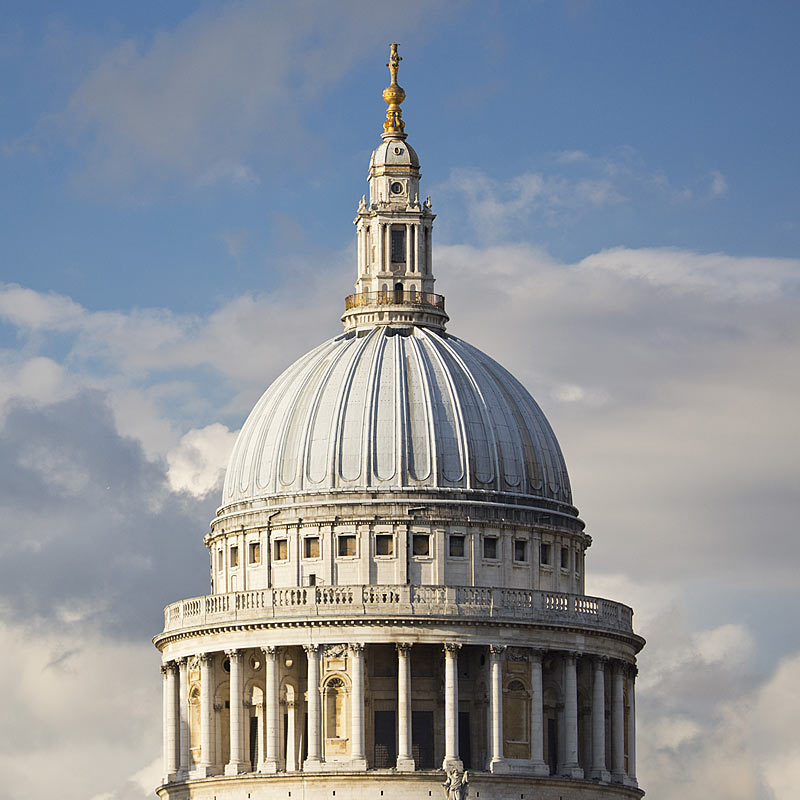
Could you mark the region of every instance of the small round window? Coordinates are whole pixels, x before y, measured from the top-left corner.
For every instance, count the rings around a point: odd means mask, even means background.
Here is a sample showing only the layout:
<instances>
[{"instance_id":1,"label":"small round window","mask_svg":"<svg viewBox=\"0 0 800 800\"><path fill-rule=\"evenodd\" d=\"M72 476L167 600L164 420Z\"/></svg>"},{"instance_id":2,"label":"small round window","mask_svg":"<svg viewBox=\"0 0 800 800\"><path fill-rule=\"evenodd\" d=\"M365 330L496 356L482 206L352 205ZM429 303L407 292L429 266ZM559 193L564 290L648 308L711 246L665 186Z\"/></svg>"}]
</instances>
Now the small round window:
<instances>
[{"instance_id":1,"label":"small round window","mask_svg":"<svg viewBox=\"0 0 800 800\"><path fill-rule=\"evenodd\" d=\"M403 191L403 184L399 182L393 182L390 187L393 194L401 194Z\"/></svg>"}]
</instances>

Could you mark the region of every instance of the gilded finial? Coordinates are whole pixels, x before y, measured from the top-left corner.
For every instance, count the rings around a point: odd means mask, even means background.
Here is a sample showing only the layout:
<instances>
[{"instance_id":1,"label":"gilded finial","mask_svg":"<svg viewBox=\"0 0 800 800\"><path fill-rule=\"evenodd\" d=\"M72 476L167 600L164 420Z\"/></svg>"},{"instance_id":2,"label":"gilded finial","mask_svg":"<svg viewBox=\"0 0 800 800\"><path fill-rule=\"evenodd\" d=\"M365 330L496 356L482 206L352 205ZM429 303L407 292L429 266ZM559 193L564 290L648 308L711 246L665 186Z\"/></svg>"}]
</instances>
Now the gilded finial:
<instances>
[{"instance_id":1,"label":"gilded finial","mask_svg":"<svg viewBox=\"0 0 800 800\"><path fill-rule=\"evenodd\" d=\"M402 59L398 54L398 44L393 42L390 46L390 59L386 66L390 69L391 83L383 92L383 98L388 106L384 128L383 138L406 138L400 105L405 98L405 91L397 84L397 78L399 63Z\"/></svg>"}]
</instances>

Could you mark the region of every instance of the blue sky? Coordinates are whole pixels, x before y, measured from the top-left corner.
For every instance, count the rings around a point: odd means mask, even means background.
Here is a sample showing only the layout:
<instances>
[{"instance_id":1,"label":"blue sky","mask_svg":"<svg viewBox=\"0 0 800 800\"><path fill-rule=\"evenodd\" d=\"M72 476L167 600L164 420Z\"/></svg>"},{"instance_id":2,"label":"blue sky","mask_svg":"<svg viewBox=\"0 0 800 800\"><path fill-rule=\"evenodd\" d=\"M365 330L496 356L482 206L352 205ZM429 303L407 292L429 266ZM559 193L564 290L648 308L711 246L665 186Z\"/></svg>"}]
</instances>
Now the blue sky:
<instances>
[{"instance_id":1,"label":"blue sky","mask_svg":"<svg viewBox=\"0 0 800 800\"><path fill-rule=\"evenodd\" d=\"M159 658L149 643L164 604L208 590L203 534L218 502L221 475L237 430L263 389L296 357L340 330L341 303L355 280L353 218L383 119L388 43L399 40L406 125L436 211L434 269L452 320L448 328L496 357L529 387L550 419L566 454L577 503L594 539L587 568L588 591L633 604L637 629L650 640L639 662L639 780L659 800L789 800L800 780L796 685L800 677L800 637L788 611L798 604L798 400L800 349L800 160L797 155L800 4L787 2L408 2L249 2L232 3L3 3L0 61L0 508L7 523L0 539L0 646L8 655L0 677L13 699L0 710L0 763L7 800L59 791L65 800L143 800L159 778ZM134 707L107 684L110 669L137 699Z\"/></svg>"}]
</instances>

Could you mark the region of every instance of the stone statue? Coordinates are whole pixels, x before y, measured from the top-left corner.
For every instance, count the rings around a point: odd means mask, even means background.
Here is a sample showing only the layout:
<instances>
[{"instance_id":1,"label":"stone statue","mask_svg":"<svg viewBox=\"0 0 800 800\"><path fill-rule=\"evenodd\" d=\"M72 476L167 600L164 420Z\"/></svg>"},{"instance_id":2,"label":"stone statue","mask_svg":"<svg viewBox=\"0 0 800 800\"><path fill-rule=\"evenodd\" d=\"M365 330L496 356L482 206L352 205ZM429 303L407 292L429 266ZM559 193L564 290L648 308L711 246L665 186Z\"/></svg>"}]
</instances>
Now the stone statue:
<instances>
[{"instance_id":1,"label":"stone statue","mask_svg":"<svg viewBox=\"0 0 800 800\"><path fill-rule=\"evenodd\" d=\"M447 773L447 777L443 787L446 800L465 800L468 781L468 771L461 772L454 768Z\"/></svg>"}]
</instances>

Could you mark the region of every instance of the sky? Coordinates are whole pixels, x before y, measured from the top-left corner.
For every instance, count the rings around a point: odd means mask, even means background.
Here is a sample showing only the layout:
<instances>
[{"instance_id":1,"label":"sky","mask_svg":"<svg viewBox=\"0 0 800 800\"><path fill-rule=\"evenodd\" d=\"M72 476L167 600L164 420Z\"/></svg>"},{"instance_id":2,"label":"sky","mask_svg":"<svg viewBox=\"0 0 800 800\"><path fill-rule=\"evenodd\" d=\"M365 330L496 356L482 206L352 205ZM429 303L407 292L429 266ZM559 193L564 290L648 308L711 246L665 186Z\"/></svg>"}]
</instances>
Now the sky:
<instances>
[{"instance_id":1,"label":"sky","mask_svg":"<svg viewBox=\"0 0 800 800\"><path fill-rule=\"evenodd\" d=\"M58 795L63 800L145 800L161 777L161 678L151 638L161 629L163 605L208 591L208 562L202 539L219 502L222 476L237 431L260 394L294 359L339 331L343 300L355 280L354 216L372 150L380 142L388 42L399 41L406 127L436 213L434 269L451 318L449 330L495 357L523 381L546 412L564 449L577 505L594 541L587 557L587 592L631 604L646 647L639 657L637 761L640 784L657 800L790 800L800 780L800 629L794 616L800 596L798 391L800 387L800 162L797 149L800 5L795 2L580 0L424 2L46 2L3 0L0 51L0 506L0 682L0 800Z\"/></svg>"}]
</instances>

